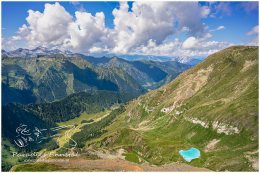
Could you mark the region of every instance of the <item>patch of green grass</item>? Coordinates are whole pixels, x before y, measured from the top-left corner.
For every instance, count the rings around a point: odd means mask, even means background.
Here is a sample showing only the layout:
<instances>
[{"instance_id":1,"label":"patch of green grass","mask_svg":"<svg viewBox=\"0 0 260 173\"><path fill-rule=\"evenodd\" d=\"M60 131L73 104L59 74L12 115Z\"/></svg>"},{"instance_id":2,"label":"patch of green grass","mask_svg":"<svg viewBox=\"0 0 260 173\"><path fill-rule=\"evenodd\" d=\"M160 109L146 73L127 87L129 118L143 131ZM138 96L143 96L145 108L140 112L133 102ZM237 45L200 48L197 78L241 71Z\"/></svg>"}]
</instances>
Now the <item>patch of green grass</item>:
<instances>
[{"instance_id":1,"label":"patch of green grass","mask_svg":"<svg viewBox=\"0 0 260 173\"><path fill-rule=\"evenodd\" d=\"M24 172L31 171L29 172L44 171L57 171L61 170L61 167L58 166L53 164L47 163L28 163L24 164L16 165L12 170L12 171L19 172Z\"/></svg>"},{"instance_id":2,"label":"patch of green grass","mask_svg":"<svg viewBox=\"0 0 260 173\"><path fill-rule=\"evenodd\" d=\"M59 146L63 146L69 141L69 137L71 137L76 133L81 131L81 129L80 128L87 124L90 124L99 121L105 117L111 112L110 110L106 110L106 111L94 114L88 114L84 112L79 117L63 122L57 124L60 126L71 125L75 125L77 126L73 129L69 131L67 130L61 130L60 134L61 132L62 136L56 139L59 144ZM88 123L81 123L85 121ZM64 134L67 133L66 135Z\"/></svg>"},{"instance_id":3,"label":"patch of green grass","mask_svg":"<svg viewBox=\"0 0 260 173\"><path fill-rule=\"evenodd\" d=\"M64 122L56 123L60 126L77 124L76 125L82 124L80 123L84 120L88 121L92 120L96 121L101 119L99 118L101 118L106 115L109 114L110 110L105 110L107 111L103 111L98 113L89 114L85 112L83 112L80 116L70 120Z\"/></svg>"},{"instance_id":4,"label":"patch of green grass","mask_svg":"<svg viewBox=\"0 0 260 173\"><path fill-rule=\"evenodd\" d=\"M140 163L138 155L134 152L132 151L133 152L129 152L125 154L124 155L126 160L136 163Z\"/></svg>"}]
</instances>

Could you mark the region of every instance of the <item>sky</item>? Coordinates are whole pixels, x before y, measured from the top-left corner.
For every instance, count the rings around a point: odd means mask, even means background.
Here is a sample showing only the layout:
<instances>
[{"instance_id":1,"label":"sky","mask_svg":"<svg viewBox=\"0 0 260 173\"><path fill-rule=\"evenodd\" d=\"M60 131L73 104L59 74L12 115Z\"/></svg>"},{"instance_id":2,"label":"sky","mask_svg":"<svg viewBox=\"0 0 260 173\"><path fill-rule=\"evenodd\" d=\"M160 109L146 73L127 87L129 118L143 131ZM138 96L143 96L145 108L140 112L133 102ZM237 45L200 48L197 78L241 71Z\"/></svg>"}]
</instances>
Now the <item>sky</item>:
<instances>
[{"instance_id":1,"label":"sky","mask_svg":"<svg viewBox=\"0 0 260 173\"><path fill-rule=\"evenodd\" d=\"M258 2L175 2L147 2L143 1L129 2L53 2L2 2L2 48L9 51L19 48L25 48L32 49L39 46L47 47L51 49L56 48L64 50L92 55L97 54L105 55L108 54L124 54L147 55L177 57L205 57L217 51L233 45L258 45Z\"/></svg>"}]
</instances>

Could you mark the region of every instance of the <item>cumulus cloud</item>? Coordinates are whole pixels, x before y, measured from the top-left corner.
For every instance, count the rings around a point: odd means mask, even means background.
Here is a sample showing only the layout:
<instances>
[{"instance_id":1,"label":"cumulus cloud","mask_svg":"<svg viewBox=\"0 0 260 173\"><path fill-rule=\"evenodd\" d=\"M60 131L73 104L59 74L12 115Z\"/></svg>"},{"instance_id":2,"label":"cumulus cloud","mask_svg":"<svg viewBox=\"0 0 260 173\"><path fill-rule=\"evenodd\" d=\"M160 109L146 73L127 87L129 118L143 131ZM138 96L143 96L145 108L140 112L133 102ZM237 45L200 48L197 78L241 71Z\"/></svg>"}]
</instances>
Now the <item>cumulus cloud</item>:
<instances>
[{"instance_id":1,"label":"cumulus cloud","mask_svg":"<svg viewBox=\"0 0 260 173\"><path fill-rule=\"evenodd\" d=\"M79 51L84 49L86 48L90 48L96 44L103 41L101 40L106 36L107 30L105 27L105 23L104 21L105 17L103 12L96 13L95 16L92 16L91 13L84 12L80 12L76 11L75 14L76 19L75 21L70 23L68 27L68 31L67 32L69 36L69 38L65 39L64 44L67 48L72 48Z\"/></svg>"},{"instance_id":2,"label":"cumulus cloud","mask_svg":"<svg viewBox=\"0 0 260 173\"><path fill-rule=\"evenodd\" d=\"M187 32L192 35L202 35L205 31L205 27L200 20L205 17L209 14L210 10L209 7L199 6L197 2L151 2L139 1L133 3L131 11L126 2L120 2L120 8L113 10L115 30L114 31L115 45L113 49L114 52L122 52L120 53L129 52L133 48L135 48L141 45L147 45L149 40L153 40L156 44L160 44L169 36L176 33L185 28Z\"/></svg>"},{"instance_id":3,"label":"cumulus cloud","mask_svg":"<svg viewBox=\"0 0 260 173\"><path fill-rule=\"evenodd\" d=\"M223 49L232 45L231 43L226 42L210 41L208 36L202 38L189 37L183 42L182 42L178 39L176 39L172 41L158 45L155 41L151 40L150 39L148 45L145 46L143 45L133 50L132 54L151 55L169 56L172 57L187 57L204 56L204 57Z\"/></svg>"},{"instance_id":4,"label":"cumulus cloud","mask_svg":"<svg viewBox=\"0 0 260 173\"><path fill-rule=\"evenodd\" d=\"M188 49L197 47L199 45L197 45L199 41L197 41L199 40L194 37L188 37L183 43L182 47L185 49Z\"/></svg>"},{"instance_id":5,"label":"cumulus cloud","mask_svg":"<svg viewBox=\"0 0 260 173\"><path fill-rule=\"evenodd\" d=\"M22 25L17 32L17 34L11 38L13 42L22 40L27 42L29 48L40 46L51 47L56 47L60 49L67 49L78 52L89 53L98 53L102 52L122 54L147 54L154 55L185 56L199 54L203 54L227 46L227 43L217 42L211 42L208 40L211 36L207 26L202 21L203 18L207 18L211 13L211 9L207 6L202 6L197 2L152 2L138 1L133 3L131 9L127 2L120 2L120 6L112 11L114 28L107 28L105 24L105 16L103 12L98 12L95 14L88 13L85 9L77 11L73 14L68 13L58 2L51 4L46 3L43 12L28 10L28 16L26 19L27 23ZM177 39L176 35L183 32L187 34L187 39L183 42ZM214 30L221 30L226 27L220 26ZM80 7L79 3L74 4L75 7Z\"/></svg>"},{"instance_id":6,"label":"cumulus cloud","mask_svg":"<svg viewBox=\"0 0 260 173\"><path fill-rule=\"evenodd\" d=\"M153 40L159 44L168 36L174 33L174 17L171 10L167 8L165 3L155 3L137 2L133 3L132 11L129 11L129 5L125 2L120 2L120 9L114 9L113 14L115 18L114 21L115 28L113 33L115 40L115 46L113 50L116 52L128 52L131 48L139 46L143 44L147 44L149 39ZM165 12L164 10L168 11L170 12Z\"/></svg>"},{"instance_id":7,"label":"cumulus cloud","mask_svg":"<svg viewBox=\"0 0 260 173\"><path fill-rule=\"evenodd\" d=\"M160 56L181 57L207 56L208 55L216 52L227 47L233 45L227 42L209 41L213 37L212 36L209 32L205 32L203 36L189 36L186 40L182 41L177 38L173 40L165 40L161 43L159 43L155 40L153 39L149 39L146 44L145 42L139 46L133 47L130 52L127 53L131 54L150 55ZM187 27L183 27L180 29L184 32L189 32L189 29Z\"/></svg>"},{"instance_id":8,"label":"cumulus cloud","mask_svg":"<svg viewBox=\"0 0 260 173\"><path fill-rule=\"evenodd\" d=\"M230 46L232 45L232 43L226 42L215 41L211 41L210 39L212 36L212 35L208 33L209 34L204 35L204 37L199 37L201 38L195 37L189 37L183 42L179 53L180 55L185 57L190 56L206 56L210 54L214 53L220 50Z\"/></svg>"},{"instance_id":9,"label":"cumulus cloud","mask_svg":"<svg viewBox=\"0 0 260 173\"><path fill-rule=\"evenodd\" d=\"M69 24L72 20L72 16L58 3L52 4L48 4L48 2L45 6L43 13L42 13L38 11L29 10L28 12L28 16L26 19L28 25L24 25L20 28L19 29L18 33L22 36L29 42L29 46L31 47L40 46L45 46L62 45L64 40L68 35L68 32L67 34Z\"/></svg>"}]
</instances>

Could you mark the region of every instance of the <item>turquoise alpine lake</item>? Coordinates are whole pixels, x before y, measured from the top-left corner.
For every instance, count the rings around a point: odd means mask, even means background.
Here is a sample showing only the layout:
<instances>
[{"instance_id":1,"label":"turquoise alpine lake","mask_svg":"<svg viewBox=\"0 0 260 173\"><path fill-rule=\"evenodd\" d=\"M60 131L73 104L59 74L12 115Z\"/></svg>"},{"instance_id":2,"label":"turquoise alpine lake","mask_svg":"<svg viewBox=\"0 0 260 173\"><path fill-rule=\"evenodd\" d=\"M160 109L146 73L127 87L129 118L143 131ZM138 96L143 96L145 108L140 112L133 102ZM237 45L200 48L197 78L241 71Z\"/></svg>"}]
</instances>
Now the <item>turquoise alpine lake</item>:
<instances>
[{"instance_id":1,"label":"turquoise alpine lake","mask_svg":"<svg viewBox=\"0 0 260 173\"><path fill-rule=\"evenodd\" d=\"M187 162L191 162L192 160L200 157L200 151L198 149L194 148L190 148L189 150L180 150L179 153Z\"/></svg>"}]
</instances>

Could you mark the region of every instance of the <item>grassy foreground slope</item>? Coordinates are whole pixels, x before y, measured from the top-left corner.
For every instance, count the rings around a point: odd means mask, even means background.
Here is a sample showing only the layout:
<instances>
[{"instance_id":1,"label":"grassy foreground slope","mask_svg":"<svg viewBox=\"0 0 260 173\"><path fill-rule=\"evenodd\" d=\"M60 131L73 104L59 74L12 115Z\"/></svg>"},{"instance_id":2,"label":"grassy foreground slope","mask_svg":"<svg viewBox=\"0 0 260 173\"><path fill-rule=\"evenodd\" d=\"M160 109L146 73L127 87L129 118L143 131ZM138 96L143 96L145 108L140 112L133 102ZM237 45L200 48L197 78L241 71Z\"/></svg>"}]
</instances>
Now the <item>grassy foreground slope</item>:
<instances>
[{"instance_id":1,"label":"grassy foreground slope","mask_svg":"<svg viewBox=\"0 0 260 173\"><path fill-rule=\"evenodd\" d=\"M205 167L213 170L222 171L226 170L233 171L252 171L258 169L258 47L238 46L233 46L210 56L204 61L193 68L185 72L169 84L158 89L150 92L129 103L124 113L119 116L115 122L106 129L109 132L92 142L88 141L87 146L110 149L123 148L131 154L131 158L136 158L132 155L135 154L144 162L160 165L173 162L185 162L178 153L179 150L195 147L201 150L201 158L196 159L189 163L194 166Z\"/></svg>"}]
</instances>

